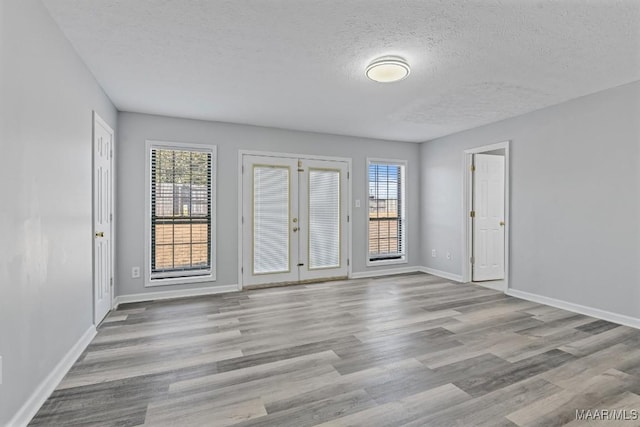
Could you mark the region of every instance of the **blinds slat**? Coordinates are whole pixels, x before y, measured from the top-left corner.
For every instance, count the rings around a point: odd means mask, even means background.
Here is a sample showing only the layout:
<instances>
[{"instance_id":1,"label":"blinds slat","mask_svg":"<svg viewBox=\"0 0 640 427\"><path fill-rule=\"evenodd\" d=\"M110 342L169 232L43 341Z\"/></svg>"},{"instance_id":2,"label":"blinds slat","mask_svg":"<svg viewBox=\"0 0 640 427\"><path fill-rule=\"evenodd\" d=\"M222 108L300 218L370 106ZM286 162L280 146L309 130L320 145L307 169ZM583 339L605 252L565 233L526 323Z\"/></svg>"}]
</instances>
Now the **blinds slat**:
<instances>
[{"instance_id":1,"label":"blinds slat","mask_svg":"<svg viewBox=\"0 0 640 427\"><path fill-rule=\"evenodd\" d=\"M257 166L253 167L253 224L254 228L253 237L253 274L266 274L290 271L289 236L289 199L290 195L289 180L289 169L281 167Z\"/></svg>"},{"instance_id":2,"label":"blinds slat","mask_svg":"<svg viewBox=\"0 0 640 427\"><path fill-rule=\"evenodd\" d=\"M310 169L308 190L309 196L309 269L340 267L340 217L341 213L340 198L340 171Z\"/></svg>"}]
</instances>

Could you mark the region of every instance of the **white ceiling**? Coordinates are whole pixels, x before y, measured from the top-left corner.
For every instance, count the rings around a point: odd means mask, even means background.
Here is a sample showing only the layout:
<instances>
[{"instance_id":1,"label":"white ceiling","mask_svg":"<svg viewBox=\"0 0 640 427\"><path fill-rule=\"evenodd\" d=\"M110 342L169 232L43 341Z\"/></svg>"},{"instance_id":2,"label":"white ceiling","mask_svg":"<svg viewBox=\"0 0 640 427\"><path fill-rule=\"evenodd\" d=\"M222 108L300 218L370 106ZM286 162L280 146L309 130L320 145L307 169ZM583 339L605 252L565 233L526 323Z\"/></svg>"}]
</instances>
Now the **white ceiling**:
<instances>
[{"instance_id":1,"label":"white ceiling","mask_svg":"<svg viewBox=\"0 0 640 427\"><path fill-rule=\"evenodd\" d=\"M119 110L405 141L423 141L510 117L628 82L640 80L640 0L206 0L42 0ZM410 77L398 83L386 84L370 82L363 73L370 60L382 55L398 55L407 59L413 68Z\"/></svg>"}]
</instances>

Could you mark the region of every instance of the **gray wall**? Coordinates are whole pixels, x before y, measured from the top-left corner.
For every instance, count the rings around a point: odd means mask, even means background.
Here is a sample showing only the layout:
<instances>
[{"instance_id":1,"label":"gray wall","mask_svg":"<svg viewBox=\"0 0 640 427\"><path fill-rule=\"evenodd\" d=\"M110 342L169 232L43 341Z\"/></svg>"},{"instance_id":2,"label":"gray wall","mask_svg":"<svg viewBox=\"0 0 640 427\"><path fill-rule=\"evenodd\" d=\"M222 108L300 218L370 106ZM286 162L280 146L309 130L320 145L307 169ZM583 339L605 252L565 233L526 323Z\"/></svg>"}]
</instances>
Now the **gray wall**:
<instances>
[{"instance_id":1,"label":"gray wall","mask_svg":"<svg viewBox=\"0 0 640 427\"><path fill-rule=\"evenodd\" d=\"M118 295L234 284L238 284L238 227L238 153L240 149L345 157L353 158L352 182L353 188L353 200L360 199L362 208L352 208L354 246L352 264L354 272L397 267L419 266L421 261L419 250L419 181L419 144L394 142L239 125L120 112L118 120L118 135L116 148L117 178L117 234L117 263L116 286ZM145 288L143 278L131 279L131 267L144 265L145 139L214 144L218 146L217 246L217 282ZM408 238L408 264L369 268L365 266L367 214L366 157L378 157L408 160L407 202Z\"/></svg>"},{"instance_id":2,"label":"gray wall","mask_svg":"<svg viewBox=\"0 0 640 427\"><path fill-rule=\"evenodd\" d=\"M510 288L640 318L640 82L635 82L521 116L421 144L421 170L422 192L421 204L423 265L455 274L462 273L462 199L463 153L465 149L511 140L511 261ZM450 249L454 256L452 262L441 256L433 259L430 255L432 247L440 254Z\"/></svg>"},{"instance_id":3,"label":"gray wall","mask_svg":"<svg viewBox=\"0 0 640 427\"><path fill-rule=\"evenodd\" d=\"M92 323L92 110L96 109L111 126L116 124L117 112L40 2L36 0L2 0L0 31L0 191L2 198L0 210L0 354L3 358L3 383L0 387L0 425L5 425Z\"/></svg>"}]
</instances>

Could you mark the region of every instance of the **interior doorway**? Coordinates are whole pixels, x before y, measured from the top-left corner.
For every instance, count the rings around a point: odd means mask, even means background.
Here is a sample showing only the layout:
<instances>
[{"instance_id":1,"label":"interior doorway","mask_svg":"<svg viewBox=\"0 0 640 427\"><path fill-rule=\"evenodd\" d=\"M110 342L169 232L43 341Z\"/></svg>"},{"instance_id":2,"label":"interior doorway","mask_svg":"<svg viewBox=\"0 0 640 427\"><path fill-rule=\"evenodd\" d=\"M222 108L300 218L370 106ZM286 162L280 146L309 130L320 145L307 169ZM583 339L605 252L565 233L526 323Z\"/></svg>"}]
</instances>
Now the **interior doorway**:
<instances>
[{"instance_id":1,"label":"interior doorway","mask_svg":"<svg viewBox=\"0 0 640 427\"><path fill-rule=\"evenodd\" d=\"M463 276L463 282L475 282L497 290L504 291L508 288L509 234L509 141L471 149L464 152L464 211Z\"/></svg>"},{"instance_id":2,"label":"interior doorway","mask_svg":"<svg viewBox=\"0 0 640 427\"><path fill-rule=\"evenodd\" d=\"M350 247L350 201L350 163L349 159L317 158L276 154L257 154L246 152L241 154L241 180L242 186L240 227L241 231L240 283L242 287L251 287L348 278L350 269L349 251Z\"/></svg>"}]
</instances>

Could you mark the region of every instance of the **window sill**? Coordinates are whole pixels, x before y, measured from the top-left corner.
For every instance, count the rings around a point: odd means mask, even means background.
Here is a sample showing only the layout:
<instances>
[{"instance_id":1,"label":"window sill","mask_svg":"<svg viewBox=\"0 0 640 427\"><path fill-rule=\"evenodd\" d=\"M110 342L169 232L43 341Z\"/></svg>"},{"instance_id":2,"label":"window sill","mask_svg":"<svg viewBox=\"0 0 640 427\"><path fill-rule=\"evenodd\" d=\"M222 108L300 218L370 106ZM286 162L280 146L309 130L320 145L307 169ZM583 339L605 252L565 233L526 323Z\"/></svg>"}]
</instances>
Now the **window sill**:
<instances>
[{"instance_id":1,"label":"window sill","mask_svg":"<svg viewBox=\"0 0 640 427\"><path fill-rule=\"evenodd\" d=\"M215 282L216 278L214 274L209 274L205 275L202 275L187 277L163 278L153 279L145 281L145 287L154 287L176 285L184 285L196 283L211 282Z\"/></svg>"},{"instance_id":2,"label":"window sill","mask_svg":"<svg viewBox=\"0 0 640 427\"><path fill-rule=\"evenodd\" d=\"M384 266L390 265L407 264L408 262L406 255L405 257L399 259L387 260L383 260L373 261L367 260L366 265L367 267Z\"/></svg>"}]
</instances>

